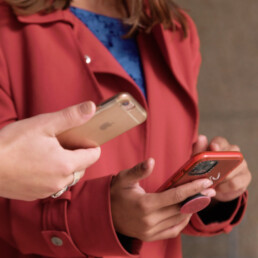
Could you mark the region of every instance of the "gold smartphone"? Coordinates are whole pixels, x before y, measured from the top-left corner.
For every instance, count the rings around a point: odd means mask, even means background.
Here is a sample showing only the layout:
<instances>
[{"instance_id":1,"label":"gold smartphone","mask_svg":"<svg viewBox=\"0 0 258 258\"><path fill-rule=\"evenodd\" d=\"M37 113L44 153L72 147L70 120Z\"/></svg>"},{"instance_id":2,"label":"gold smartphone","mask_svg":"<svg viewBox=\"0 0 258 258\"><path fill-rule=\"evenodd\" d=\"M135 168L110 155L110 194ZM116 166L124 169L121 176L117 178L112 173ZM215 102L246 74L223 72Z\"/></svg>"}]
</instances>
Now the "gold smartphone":
<instances>
[{"instance_id":1,"label":"gold smartphone","mask_svg":"<svg viewBox=\"0 0 258 258\"><path fill-rule=\"evenodd\" d=\"M128 93L120 93L100 104L97 108L96 112L92 118L84 124L78 127L73 128L61 134L57 137L61 145L69 149L84 148L99 146L121 134L142 123L146 120L147 116L147 111Z\"/></svg>"}]
</instances>

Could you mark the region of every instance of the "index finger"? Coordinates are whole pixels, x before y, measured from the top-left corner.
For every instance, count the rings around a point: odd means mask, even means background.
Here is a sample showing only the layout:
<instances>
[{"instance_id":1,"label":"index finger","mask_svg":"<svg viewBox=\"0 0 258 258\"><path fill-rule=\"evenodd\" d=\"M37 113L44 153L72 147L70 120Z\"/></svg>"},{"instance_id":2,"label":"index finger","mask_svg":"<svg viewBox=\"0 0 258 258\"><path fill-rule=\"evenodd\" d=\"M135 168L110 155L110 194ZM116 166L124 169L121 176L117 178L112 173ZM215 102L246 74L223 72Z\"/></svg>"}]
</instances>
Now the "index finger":
<instances>
[{"instance_id":1,"label":"index finger","mask_svg":"<svg viewBox=\"0 0 258 258\"><path fill-rule=\"evenodd\" d=\"M221 184L233 178L239 174L244 172L248 172L249 171L248 168L246 161L247 160L243 160L240 164L229 173L227 175L219 184Z\"/></svg>"},{"instance_id":2,"label":"index finger","mask_svg":"<svg viewBox=\"0 0 258 258\"><path fill-rule=\"evenodd\" d=\"M207 179L200 179L184 184L180 186L166 190L166 191L153 194L153 198L152 202L154 210L155 209L159 209L167 206L174 205L180 203L189 197L201 192L211 186L213 183L211 180Z\"/></svg>"},{"instance_id":3,"label":"index finger","mask_svg":"<svg viewBox=\"0 0 258 258\"><path fill-rule=\"evenodd\" d=\"M240 147L234 144L229 143L227 139L219 136L217 136L212 139L209 146L212 151L240 151Z\"/></svg>"}]
</instances>

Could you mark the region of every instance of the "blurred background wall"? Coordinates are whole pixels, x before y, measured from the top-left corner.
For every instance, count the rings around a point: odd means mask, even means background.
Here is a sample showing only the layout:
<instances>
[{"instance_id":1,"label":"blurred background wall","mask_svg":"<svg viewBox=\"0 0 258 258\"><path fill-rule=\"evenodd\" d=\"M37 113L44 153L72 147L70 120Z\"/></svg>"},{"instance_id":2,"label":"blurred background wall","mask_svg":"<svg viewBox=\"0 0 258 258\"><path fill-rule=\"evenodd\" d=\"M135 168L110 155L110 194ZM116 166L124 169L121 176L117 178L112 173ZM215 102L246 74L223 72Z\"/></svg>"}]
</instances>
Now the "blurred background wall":
<instances>
[{"instance_id":1,"label":"blurred background wall","mask_svg":"<svg viewBox=\"0 0 258 258\"><path fill-rule=\"evenodd\" d=\"M188 11L196 23L201 41L201 50L203 61L199 81L200 110L201 116L200 133L208 135L209 139L217 135L225 136L232 143L239 145L247 160L253 177L249 190L250 195L247 212L242 222L229 234L206 238L183 236L184 258L258 258L258 252L258 28L258 0L252 0L238 1L234 0L177 0L179 5Z\"/></svg>"}]
</instances>

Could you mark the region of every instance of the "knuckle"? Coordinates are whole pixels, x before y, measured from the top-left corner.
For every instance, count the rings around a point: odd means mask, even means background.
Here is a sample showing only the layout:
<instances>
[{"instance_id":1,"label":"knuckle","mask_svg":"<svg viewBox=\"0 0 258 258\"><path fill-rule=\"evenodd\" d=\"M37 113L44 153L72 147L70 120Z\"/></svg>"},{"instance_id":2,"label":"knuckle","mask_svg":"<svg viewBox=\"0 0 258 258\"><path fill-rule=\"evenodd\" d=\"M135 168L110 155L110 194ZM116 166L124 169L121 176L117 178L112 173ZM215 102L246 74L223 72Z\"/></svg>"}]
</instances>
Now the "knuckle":
<instances>
[{"instance_id":1,"label":"knuckle","mask_svg":"<svg viewBox=\"0 0 258 258\"><path fill-rule=\"evenodd\" d=\"M174 228L173 230L172 228L171 237L174 238L178 237L181 231L182 230L180 230L176 228Z\"/></svg>"},{"instance_id":2,"label":"knuckle","mask_svg":"<svg viewBox=\"0 0 258 258\"><path fill-rule=\"evenodd\" d=\"M216 136L211 140L215 142L220 142L225 140L226 139L220 136Z\"/></svg>"},{"instance_id":3,"label":"knuckle","mask_svg":"<svg viewBox=\"0 0 258 258\"><path fill-rule=\"evenodd\" d=\"M148 231L143 231L140 235L140 239L143 241L147 241L145 242L149 241L150 237L151 239L151 233Z\"/></svg>"},{"instance_id":4,"label":"knuckle","mask_svg":"<svg viewBox=\"0 0 258 258\"><path fill-rule=\"evenodd\" d=\"M73 173L71 172L74 172L74 167L72 163L68 161L64 161L66 162L62 162L59 167L60 174L63 176L67 176Z\"/></svg>"},{"instance_id":5,"label":"knuckle","mask_svg":"<svg viewBox=\"0 0 258 258\"><path fill-rule=\"evenodd\" d=\"M144 219L143 217L142 225L143 223L143 228L144 228L146 233L148 234L149 230L154 226L154 222L153 219L152 219L149 217L145 217Z\"/></svg>"},{"instance_id":6,"label":"knuckle","mask_svg":"<svg viewBox=\"0 0 258 258\"><path fill-rule=\"evenodd\" d=\"M33 126L34 131L36 128L39 129L44 128L46 123L47 123L49 118L45 116L47 115L45 114L40 114L38 115L36 116L38 117L34 117L37 119L37 123L34 123ZM25 130L29 131L31 129L29 128ZM29 123L29 121L26 122Z\"/></svg>"},{"instance_id":7,"label":"knuckle","mask_svg":"<svg viewBox=\"0 0 258 258\"><path fill-rule=\"evenodd\" d=\"M73 122L73 113L72 115L71 109L67 108L67 109L62 110L62 114L65 121L69 122Z\"/></svg>"},{"instance_id":8,"label":"knuckle","mask_svg":"<svg viewBox=\"0 0 258 258\"><path fill-rule=\"evenodd\" d=\"M229 143L226 138L219 136L214 137L211 142L211 143L215 143L219 145L221 149L221 150L225 150L229 147Z\"/></svg>"},{"instance_id":9,"label":"knuckle","mask_svg":"<svg viewBox=\"0 0 258 258\"><path fill-rule=\"evenodd\" d=\"M176 189L174 193L175 204L176 203L178 203L184 200L184 197L182 191L178 189Z\"/></svg>"},{"instance_id":10,"label":"knuckle","mask_svg":"<svg viewBox=\"0 0 258 258\"><path fill-rule=\"evenodd\" d=\"M97 161L100 157L101 153L101 149L99 148L95 149L88 150L87 155L84 159L85 165L87 167L91 164Z\"/></svg>"},{"instance_id":11,"label":"knuckle","mask_svg":"<svg viewBox=\"0 0 258 258\"><path fill-rule=\"evenodd\" d=\"M247 163L245 159L244 159L241 165L241 169L244 170L248 170L248 172L249 172Z\"/></svg>"},{"instance_id":12,"label":"knuckle","mask_svg":"<svg viewBox=\"0 0 258 258\"><path fill-rule=\"evenodd\" d=\"M144 206L146 213L149 213L150 212L152 208L153 202L151 195L147 194L145 194L143 198Z\"/></svg>"},{"instance_id":13,"label":"knuckle","mask_svg":"<svg viewBox=\"0 0 258 258\"><path fill-rule=\"evenodd\" d=\"M234 144L233 146L232 144L230 149L233 151L240 151L240 147L239 146Z\"/></svg>"},{"instance_id":14,"label":"knuckle","mask_svg":"<svg viewBox=\"0 0 258 258\"><path fill-rule=\"evenodd\" d=\"M61 190L64 186L64 182L61 180L57 180L57 181L53 183L53 184L49 186L49 192L54 193L55 193Z\"/></svg>"},{"instance_id":15,"label":"knuckle","mask_svg":"<svg viewBox=\"0 0 258 258\"><path fill-rule=\"evenodd\" d=\"M44 199L51 195L53 192L48 191L48 193L44 192L46 193L41 193L39 197L37 198L41 199ZM36 198L35 197L35 199L36 199Z\"/></svg>"},{"instance_id":16,"label":"knuckle","mask_svg":"<svg viewBox=\"0 0 258 258\"><path fill-rule=\"evenodd\" d=\"M147 215L149 213L151 204L150 202L150 198L146 196L143 196L139 198L137 203L137 207L141 212L143 215Z\"/></svg>"},{"instance_id":17,"label":"knuckle","mask_svg":"<svg viewBox=\"0 0 258 258\"><path fill-rule=\"evenodd\" d=\"M247 163L245 159L242 161L242 166L245 168L247 168Z\"/></svg>"},{"instance_id":18,"label":"knuckle","mask_svg":"<svg viewBox=\"0 0 258 258\"><path fill-rule=\"evenodd\" d=\"M239 189L239 185L237 181L238 180L230 180L228 183L229 188L233 191L237 191Z\"/></svg>"},{"instance_id":19,"label":"knuckle","mask_svg":"<svg viewBox=\"0 0 258 258\"><path fill-rule=\"evenodd\" d=\"M28 202L35 201L38 199L35 197L29 197L25 196L27 197L23 196L23 200L26 201L30 201ZM38 198L43 199L41 197Z\"/></svg>"}]
</instances>

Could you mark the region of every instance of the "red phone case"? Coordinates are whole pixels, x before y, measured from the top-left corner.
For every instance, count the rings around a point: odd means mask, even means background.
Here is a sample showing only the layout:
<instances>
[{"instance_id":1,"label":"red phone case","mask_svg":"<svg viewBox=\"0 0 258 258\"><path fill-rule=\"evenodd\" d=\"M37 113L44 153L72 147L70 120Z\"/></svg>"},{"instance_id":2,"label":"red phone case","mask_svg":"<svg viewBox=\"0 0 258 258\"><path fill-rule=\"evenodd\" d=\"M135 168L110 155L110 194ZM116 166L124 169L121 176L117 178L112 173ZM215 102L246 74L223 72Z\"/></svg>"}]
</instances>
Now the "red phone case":
<instances>
[{"instance_id":1,"label":"red phone case","mask_svg":"<svg viewBox=\"0 0 258 258\"><path fill-rule=\"evenodd\" d=\"M190 182L197 179L207 178L212 179L213 183L212 187L214 187L225 178L228 173L229 173L241 163L243 159L242 153L235 151L221 151L217 152L207 151L195 155L188 161L187 161L183 167L182 167L161 186L157 191L158 192Z\"/></svg>"}]
</instances>

